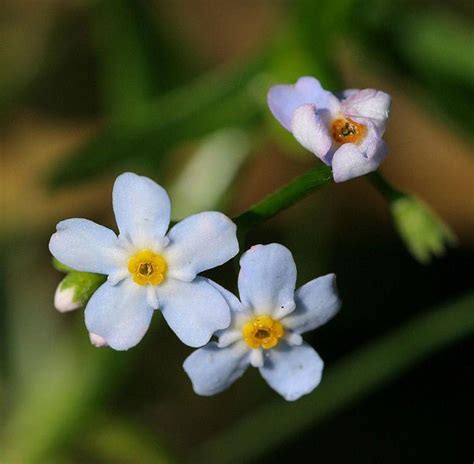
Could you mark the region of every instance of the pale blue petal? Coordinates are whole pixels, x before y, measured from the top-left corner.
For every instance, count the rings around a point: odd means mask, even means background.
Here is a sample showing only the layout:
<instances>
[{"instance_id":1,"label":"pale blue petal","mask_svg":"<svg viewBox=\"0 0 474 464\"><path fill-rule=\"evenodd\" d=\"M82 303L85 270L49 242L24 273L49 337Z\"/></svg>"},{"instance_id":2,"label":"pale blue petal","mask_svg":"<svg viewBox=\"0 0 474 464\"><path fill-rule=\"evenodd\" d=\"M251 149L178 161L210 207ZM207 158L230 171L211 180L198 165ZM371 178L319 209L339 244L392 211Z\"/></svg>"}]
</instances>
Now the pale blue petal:
<instances>
[{"instance_id":1,"label":"pale blue petal","mask_svg":"<svg viewBox=\"0 0 474 464\"><path fill-rule=\"evenodd\" d=\"M219 291L219 292L224 298L232 311L236 312L240 312L243 310L242 305L238 298L232 293L226 289L210 279L204 278L207 282Z\"/></svg>"},{"instance_id":2,"label":"pale blue petal","mask_svg":"<svg viewBox=\"0 0 474 464\"><path fill-rule=\"evenodd\" d=\"M183 368L191 380L195 393L204 396L210 396L221 392L226 389L236 380L243 375L249 364L249 356L250 350L246 349L243 343L235 343L225 348L219 348L215 342L211 342L206 346L195 351L184 361Z\"/></svg>"},{"instance_id":3,"label":"pale blue petal","mask_svg":"<svg viewBox=\"0 0 474 464\"><path fill-rule=\"evenodd\" d=\"M381 135L385 129L390 109L391 99L387 93L373 89L366 89L353 92L341 104L341 111L344 115L358 120L361 118L370 119Z\"/></svg>"},{"instance_id":4,"label":"pale blue petal","mask_svg":"<svg viewBox=\"0 0 474 464\"><path fill-rule=\"evenodd\" d=\"M315 329L324 324L336 314L339 309L341 304L337 293L336 284L336 279L334 274L329 274L310 281L295 291L295 297L296 309L290 314L281 320L285 327L297 333L303 333Z\"/></svg>"},{"instance_id":5,"label":"pale blue petal","mask_svg":"<svg viewBox=\"0 0 474 464\"><path fill-rule=\"evenodd\" d=\"M147 177L141 176L128 172L117 177L113 189L113 206L116 220L120 233L132 241L138 247L148 247L155 237L162 238L165 234L168 228L170 220L170 201L167 193L162 187Z\"/></svg>"},{"instance_id":6,"label":"pale blue petal","mask_svg":"<svg viewBox=\"0 0 474 464\"><path fill-rule=\"evenodd\" d=\"M316 105L317 109L327 109L332 105L331 100L336 98L329 92L323 89L319 81L312 77L302 77L293 85L276 85L270 88L267 97L267 102L272 113L275 117L287 130L292 131L291 125L294 112L299 107L306 104L312 104Z\"/></svg>"},{"instance_id":7,"label":"pale blue petal","mask_svg":"<svg viewBox=\"0 0 474 464\"><path fill-rule=\"evenodd\" d=\"M292 131L294 136L299 143L308 150L315 154L319 158L327 164L330 164L326 160L326 156L330 150L333 142L327 126L326 122L322 116L318 114L314 105L302 105L294 113L292 121Z\"/></svg>"},{"instance_id":8,"label":"pale blue petal","mask_svg":"<svg viewBox=\"0 0 474 464\"><path fill-rule=\"evenodd\" d=\"M324 364L318 354L312 347L305 343L298 346L290 346L284 343L280 343L277 347L266 352L264 365L260 368L260 372L263 377L271 387L288 401L293 401L313 391L319 384L321 380Z\"/></svg>"},{"instance_id":9,"label":"pale blue petal","mask_svg":"<svg viewBox=\"0 0 474 464\"><path fill-rule=\"evenodd\" d=\"M118 241L117 237L113 231L89 220L76 218L62 221L57 225L57 232L51 236L49 247L51 254L62 263L78 271L91 272L102 274L108 274L115 270L117 266L121 264L125 258L122 251L118 246Z\"/></svg>"},{"instance_id":10,"label":"pale blue petal","mask_svg":"<svg viewBox=\"0 0 474 464\"><path fill-rule=\"evenodd\" d=\"M105 339L108 345L116 350L126 350L138 344L145 334L150 324L153 310L147 303L146 292L146 287L137 285L128 278L114 286L106 282L93 294L87 305L85 312L86 328L91 332Z\"/></svg>"},{"instance_id":11,"label":"pale blue petal","mask_svg":"<svg viewBox=\"0 0 474 464\"><path fill-rule=\"evenodd\" d=\"M239 247L236 232L236 225L226 216L219 212L204 212L187 217L172 228L167 236L170 240L169 246L164 250L163 254L169 265L169 275L180 280L190 281L200 272L222 265L237 254Z\"/></svg>"},{"instance_id":12,"label":"pale blue petal","mask_svg":"<svg viewBox=\"0 0 474 464\"><path fill-rule=\"evenodd\" d=\"M163 315L168 324L182 342L189 346L196 347L202 346L209 341L214 332L228 327L231 320L230 309L225 300L217 290L204 279L199 277L191 282L184 282L173 279L167 279L164 284L157 287L158 298Z\"/></svg>"},{"instance_id":13,"label":"pale blue petal","mask_svg":"<svg viewBox=\"0 0 474 464\"><path fill-rule=\"evenodd\" d=\"M258 314L271 314L276 311L284 313L286 308L293 309L294 305L294 295L296 280L296 267L291 252L285 247L279 244L274 243L267 245L255 245L242 255L240 262L241 268L238 279L238 284L241 302L245 308L252 308Z\"/></svg>"},{"instance_id":14,"label":"pale blue petal","mask_svg":"<svg viewBox=\"0 0 474 464\"><path fill-rule=\"evenodd\" d=\"M387 148L385 144L380 138L372 142L367 148L365 154L361 152L360 148L354 144L343 144L335 153L332 160L332 169L335 182L342 182L353 178L358 177L377 170L379 166L387 154Z\"/></svg>"}]
</instances>

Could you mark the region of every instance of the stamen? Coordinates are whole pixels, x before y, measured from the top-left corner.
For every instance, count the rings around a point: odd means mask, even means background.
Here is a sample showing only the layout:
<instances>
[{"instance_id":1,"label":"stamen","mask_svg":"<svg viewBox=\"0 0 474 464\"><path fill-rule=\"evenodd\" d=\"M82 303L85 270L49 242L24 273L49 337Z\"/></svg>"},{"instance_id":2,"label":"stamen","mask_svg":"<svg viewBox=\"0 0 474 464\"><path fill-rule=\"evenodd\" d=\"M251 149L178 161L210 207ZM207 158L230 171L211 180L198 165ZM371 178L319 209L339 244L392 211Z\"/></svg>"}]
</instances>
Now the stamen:
<instances>
[{"instance_id":1,"label":"stamen","mask_svg":"<svg viewBox=\"0 0 474 464\"><path fill-rule=\"evenodd\" d=\"M258 348L269 349L274 347L279 343L279 339L284 336L284 328L280 322L267 315L264 315L253 318L243 325L242 330L242 335L248 346L255 349Z\"/></svg>"},{"instance_id":2,"label":"stamen","mask_svg":"<svg viewBox=\"0 0 474 464\"><path fill-rule=\"evenodd\" d=\"M128 264L128 271L132 274L134 282L140 285L159 285L164 281L167 270L167 264L163 257L150 250L145 249L138 252L129 259Z\"/></svg>"},{"instance_id":3,"label":"stamen","mask_svg":"<svg viewBox=\"0 0 474 464\"><path fill-rule=\"evenodd\" d=\"M356 144L361 142L365 136L367 131L366 126L355 121L349 118L341 117L334 120L332 124L332 135L335 142L340 144L347 143L354 143Z\"/></svg>"}]
</instances>

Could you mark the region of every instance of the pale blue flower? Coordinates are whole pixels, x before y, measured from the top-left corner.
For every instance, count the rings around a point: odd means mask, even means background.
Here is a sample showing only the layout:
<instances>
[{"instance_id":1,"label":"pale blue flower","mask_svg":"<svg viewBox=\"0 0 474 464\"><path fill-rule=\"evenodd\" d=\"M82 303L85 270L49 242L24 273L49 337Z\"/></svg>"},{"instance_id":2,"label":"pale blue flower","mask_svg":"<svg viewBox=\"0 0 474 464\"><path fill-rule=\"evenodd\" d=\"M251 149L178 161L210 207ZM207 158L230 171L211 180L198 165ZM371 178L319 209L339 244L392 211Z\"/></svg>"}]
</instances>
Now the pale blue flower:
<instances>
[{"instance_id":1,"label":"pale blue flower","mask_svg":"<svg viewBox=\"0 0 474 464\"><path fill-rule=\"evenodd\" d=\"M111 230L85 219L70 219L60 222L49 244L51 253L61 262L76 270L108 275L107 280L90 298L85 311L86 326L89 332L101 338L111 347L117 350L125 350L136 345L147 331L154 310L159 308L170 327L185 344L195 347L205 345L216 330L228 327L230 320L230 312L226 301L209 281L196 274L223 264L238 253L238 244L235 224L223 214L218 212L205 212L193 215L178 223L166 234L170 221L170 200L165 190L150 179L126 172L118 177L113 187L113 206L119 231L118 236Z\"/></svg>"},{"instance_id":2,"label":"pale blue flower","mask_svg":"<svg viewBox=\"0 0 474 464\"><path fill-rule=\"evenodd\" d=\"M386 127L390 105L390 95L374 89L354 90L343 91L341 100L330 92L323 89L319 81L312 77L302 77L293 85L275 85L268 91L268 104L271 111L278 121L295 136L298 142L332 168L334 180L340 182L369 173L376 170L387 154L387 148L382 138Z\"/></svg>"},{"instance_id":3,"label":"pale blue flower","mask_svg":"<svg viewBox=\"0 0 474 464\"><path fill-rule=\"evenodd\" d=\"M238 279L240 299L213 282L225 298L232 310L232 322L228 328L217 333L218 341L210 343L192 353L185 361L183 366L190 379L197 394L207 396L217 394L228 387L243 374L249 365L259 368L261 374L270 386L287 400L291 401L311 392L320 383L323 367L323 361L312 347L302 341L301 334L325 324L339 310L340 303L335 286L335 275L331 274L312 280L295 291L296 277L296 267L290 251L280 244L256 245L243 255L240 261L241 268Z\"/></svg>"}]
</instances>

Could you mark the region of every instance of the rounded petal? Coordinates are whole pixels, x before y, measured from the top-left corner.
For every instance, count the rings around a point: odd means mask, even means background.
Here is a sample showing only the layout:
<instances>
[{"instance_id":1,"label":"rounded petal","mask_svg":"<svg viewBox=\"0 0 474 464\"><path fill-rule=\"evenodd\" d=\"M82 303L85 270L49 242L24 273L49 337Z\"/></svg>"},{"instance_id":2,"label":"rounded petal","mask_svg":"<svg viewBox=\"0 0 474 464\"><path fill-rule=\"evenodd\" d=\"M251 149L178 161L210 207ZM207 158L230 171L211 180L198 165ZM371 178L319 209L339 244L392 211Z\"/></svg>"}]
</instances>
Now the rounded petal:
<instances>
[{"instance_id":1,"label":"rounded petal","mask_svg":"<svg viewBox=\"0 0 474 464\"><path fill-rule=\"evenodd\" d=\"M76 218L62 221L57 225L57 232L52 235L49 244L49 248L52 255L62 263L78 271L98 273L101 274L110 274L123 261L124 257L123 250L118 247L118 241L117 237L113 231L103 226L97 224L89 220Z\"/></svg>"},{"instance_id":2,"label":"rounded petal","mask_svg":"<svg viewBox=\"0 0 474 464\"><path fill-rule=\"evenodd\" d=\"M317 278L307 283L298 289L295 294L296 309L290 314L281 320L286 328L298 333L303 333L315 329L324 324L336 314L340 307L341 303L337 293L335 274L328 274L328 275Z\"/></svg>"},{"instance_id":3,"label":"rounded petal","mask_svg":"<svg viewBox=\"0 0 474 464\"><path fill-rule=\"evenodd\" d=\"M274 243L267 245L255 245L242 255L240 262L241 268L238 279L238 284L242 305L246 308L252 308L256 314L271 314L277 311L282 313L286 308L290 310L294 309L294 295L296 280L296 266L291 253L287 248L279 244Z\"/></svg>"},{"instance_id":4,"label":"rounded petal","mask_svg":"<svg viewBox=\"0 0 474 464\"><path fill-rule=\"evenodd\" d=\"M163 254L169 265L169 275L180 280L191 281L200 272L222 265L237 254L239 247L236 232L236 225L224 214L217 212L203 212L188 217L181 221L172 228L167 236L170 240L169 246L164 250Z\"/></svg>"},{"instance_id":5,"label":"rounded petal","mask_svg":"<svg viewBox=\"0 0 474 464\"><path fill-rule=\"evenodd\" d=\"M236 343L225 348L219 348L215 342L211 342L206 346L195 351L184 361L183 368L191 380L195 393L204 396L210 396L221 392L226 389L236 380L243 375L249 364L249 350L246 349L243 343Z\"/></svg>"},{"instance_id":6,"label":"rounded petal","mask_svg":"<svg viewBox=\"0 0 474 464\"><path fill-rule=\"evenodd\" d=\"M331 104L331 100L336 99L330 92L323 89L319 81L312 77L302 77L293 85L276 85L270 88L267 97L267 102L272 113L275 117L287 130L292 131L292 120L295 110L302 105L313 104L319 109L327 109Z\"/></svg>"},{"instance_id":7,"label":"rounded petal","mask_svg":"<svg viewBox=\"0 0 474 464\"><path fill-rule=\"evenodd\" d=\"M324 363L318 354L312 347L305 343L299 346L291 346L281 343L278 347L267 351L264 364L259 370L262 376L272 388L287 400L292 401L299 399L300 397L313 391L319 384L321 380Z\"/></svg>"},{"instance_id":8,"label":"rounded petal","mask_svg":"<svg viewBox=\"0 0 474 464\"><path fill-rule=\"evenodd\" d=\"M109 346L116 350L126 350L138 344L145 334L150 324L153 310L147 303L145 287L136 285L131 280L127 279L117 285L113 286L106 282L92 296L87 305L85 312L85 320L87 329L105 340Z\"/></svg>"},{"instance_id":9,"label":"rounded petal","mask_svg":"<svg viewBox=\"0 0 474 464\"><path fill-rule=\"evenodd\" d=\"M332 160L332 169L335 182L342 182L353 178L358 177L377 170L379 166L387 154L387 148L385 144L381 139L377 139L367 147L366 154L362 153L359 147L354 144L343 144L335 153Z\"/></svg>"},{"instance_id":10,"label":"rounded petal","mask_svg":"<svg viewBox=\"0 0 474 464\"><path fill-rule=\"evenodd\" d=\"M352 92L349 95L341 104L341 112L346 116L358 119L360 118L369 119L374 124L381 136L385 129L390 109L391 99L387 93L373 89L365 89Z\"/></svg>"},{"instance_id":11,"label":"rounded petal","mask_svg":"<svg viewBox=\"0 0 474 464\"><path fill-rule=\"evenodd\" d=\"M202 278L205 280L211 285L219 291L219 292L224 298L232 311L236 312L240 312L243 310L242 305L238 298L232 293L226 289L210 279Z\"/></svg>"},{"instance_id":12,"label":"rounded petal","mask_svg":"<svg viewBox=\"0 0 474 464\"><path fill-rule=\"evenodd\" d=\"M294 113L291 126L293 134L297 141L304 147L313 153L319 158L328 164L325 158L332 146L332 139L325 121L323 117L318 114L314 105L302 105Z\"/></svg>"},{"instance_id":13,"label":"rounded petal","mask_svg":"<svg viewBox=\"0 0 474 464\"><path fill-rule=\"evenodd\" d=\"M170 211L171 207L168 195L162 187L147 177L128 172L117 177L113 189L113 205L116 221L121 235L126 237L139 247L147 247L156 237L161 238L166 234L170 221Z\"/></svg>"},{"instance_id":14,"label":"rounded petal","mask_svg":"<svg viewBox=\"0 0 474 464\"><path fill-rule=\"evenodd\" d=\"M160 285L158 289L158 297L161 311L168 324L182 342L189 346L196 347L202 346L209 341L214 332L228 327L231 321L230 308L219 292L203 278L197 278L191 282L184 282L173 279L168 279L165 284Z\"/></svg>"}]
</instances>

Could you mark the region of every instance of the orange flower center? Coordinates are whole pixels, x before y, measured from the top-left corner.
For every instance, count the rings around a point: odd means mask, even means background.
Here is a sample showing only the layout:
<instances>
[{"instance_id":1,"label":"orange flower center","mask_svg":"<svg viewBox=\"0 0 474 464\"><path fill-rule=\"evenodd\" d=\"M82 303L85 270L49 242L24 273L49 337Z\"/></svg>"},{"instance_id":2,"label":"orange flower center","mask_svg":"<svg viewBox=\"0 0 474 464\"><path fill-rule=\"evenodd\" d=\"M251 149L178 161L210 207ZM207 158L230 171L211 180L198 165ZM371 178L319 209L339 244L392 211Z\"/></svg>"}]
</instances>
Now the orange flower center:
<instances>
[{"instance_id":1,"label":"orange flower center","mask_svg":"<svg viewBox=\"0 0 474 464\"><path fill-rule=\"evenodd\" d=\"M355 121L349 118L341 117L334 120L332 124L332 135L335 142L341 144L348 143L352 143L356 144L362 141L366 134L366 126Z\"/></svg>"}]
</instances>

